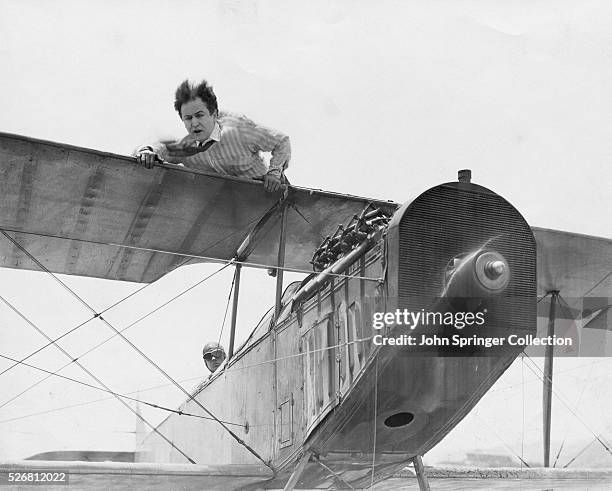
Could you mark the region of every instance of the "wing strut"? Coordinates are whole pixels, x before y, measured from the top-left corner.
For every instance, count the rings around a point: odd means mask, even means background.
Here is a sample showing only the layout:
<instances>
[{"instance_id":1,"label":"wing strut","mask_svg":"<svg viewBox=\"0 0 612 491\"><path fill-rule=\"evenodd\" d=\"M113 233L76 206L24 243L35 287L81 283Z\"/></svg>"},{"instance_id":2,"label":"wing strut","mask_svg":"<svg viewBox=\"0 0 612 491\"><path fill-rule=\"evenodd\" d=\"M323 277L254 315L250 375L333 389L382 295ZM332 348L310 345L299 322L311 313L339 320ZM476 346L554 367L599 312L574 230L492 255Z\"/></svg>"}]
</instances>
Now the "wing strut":
<instances>
[{"instance_id":1,"label":"wing strut","mask_svg":"<svg viewBox=\"0 0 612 491\"><path fill-rule=\"evenodd\" d=\"M238 310L238 304L241 274L242 264L238 263L237 262L236 266L234 279L235 287L233 294L231 325L229 346L228 353L228 360L232 358L234 351L235 334L237 318Z\"/></svg>"},{"instance_id":2,"label":"wing strut","mask_svg":"<svg viewBox=\"0 0 612 491\"><path fill-rule=\"evenodd\" d=\"M550 444L551 422L553 374L553 351L554 347L552 344L548 344L545 351L545 355L543 381L543 433L544 455L544 467L550 467ZM556 306L558 301L559 291L554 290L550 292L551 296L549 315L547 336L551 339L554 335L555 328Z\"/></svg>"},{"instance_id":3,"label":"wing strut","mask_svg":"<svg viewBox=\"0 0 612 491\"><path fill-rule=\"evenodd\" d=\"M73 356L53 340L35 324L31 321L7 300L0 296L0 300L5 304L34 329L45 338L67 357L96 382L107 392L111 394L125 407L134 414L139 419L148 426L164 440L188 460L192 465L197 463L192 459L167 437L158 430L154 425L150 423L115 392L114 392L103 382L82 364Z\"/></svg>"},{"instance_id":4,"label":"wing strut","mask_svg":"<svg viewBox=\"0 0 612 491\"><path fill-rule=\"evenodd\" d=\"M275 321L280 313L283 288L283 271L285 259L286 232L287 214L286 201L284 207L283 205L281 218L279 244L276 274L277 279L276 284L275 313Z\"/></svg>"},{"instance_id":5,"label":"wing strut","mask_svg":"<svg viewBox=\"0 0 612 491\"><path fill-rule=\"evenodd\" d=\"M51 271L14 239L4 231L0 229L1 233L18 248L42 270L48 274L89 310L103 323L112 330L125 342L184 394L207 414L212 418L240 444L254 456L273 471L272 463L266 461L252 448L230 429L179 383L157 364L107 320L100 316L93 307L84 300L55 274ZM124 401L118 398L124 404L129 407ZM193 464L194 462L190 458L185 455ZM59 345L55 345L59 348L62 349ZM51 337L47 339L51 342ZM100 385L102 383L96 379ZM76 360L73 361L78 364Z\"/></svg>"},{"instance_id":6,"label":"wing strut","mask_svg":"<svg viewBox=\"0 0 612 491\"><path fill-rule=\"evenodd\" d=\"M276 287L276 298L275 317L279 315L283 288L283 271L284 265L286 236L287 194L288 190L286 190L282 198L271 208L264 215L247 235L237 249L234 258L236 262L235 279L234 277L235 287L233 298L230 339L228 353L228 359L232 358L234 351L235 333L238 311L238 304L240 281L242 264L248 257L257 245L258 239L265 235L277 221L280 213L280 231L277 268L272 268L277 278Z\"/></svg>"}]
</instances>

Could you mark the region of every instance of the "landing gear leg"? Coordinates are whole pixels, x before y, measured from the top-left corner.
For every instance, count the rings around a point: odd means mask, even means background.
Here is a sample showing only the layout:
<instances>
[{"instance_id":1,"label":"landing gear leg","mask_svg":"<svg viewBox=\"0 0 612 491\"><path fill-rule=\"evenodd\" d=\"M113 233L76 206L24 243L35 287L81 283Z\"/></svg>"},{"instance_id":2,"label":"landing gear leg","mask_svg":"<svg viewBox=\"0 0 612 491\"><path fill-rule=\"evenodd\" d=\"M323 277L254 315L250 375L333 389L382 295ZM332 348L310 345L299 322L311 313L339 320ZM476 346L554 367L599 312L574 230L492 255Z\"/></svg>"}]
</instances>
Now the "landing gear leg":
<instances>
[{"instance_id":1,"label":"landing gear leg","mask_svg":"<svg viewBox=\"0 0 612 491\"><path fill-rule=\"evenodd\" d=\"M285 486L282 491L289 491L293 490L299 479L306 465L310 459L312 452L306 451L298 463Z\"/></svg>"},{"instance_id":2,"label":"landing gear leg","mask_svg":"<svg viewBox=\"0 0 612 491\"><path fill-rule=\"evenodd\" d=\"M430 491L430 487L424 469L421 456L417 455L412 459L418 482L420 491Z\"/></svg>"}]
</instances>

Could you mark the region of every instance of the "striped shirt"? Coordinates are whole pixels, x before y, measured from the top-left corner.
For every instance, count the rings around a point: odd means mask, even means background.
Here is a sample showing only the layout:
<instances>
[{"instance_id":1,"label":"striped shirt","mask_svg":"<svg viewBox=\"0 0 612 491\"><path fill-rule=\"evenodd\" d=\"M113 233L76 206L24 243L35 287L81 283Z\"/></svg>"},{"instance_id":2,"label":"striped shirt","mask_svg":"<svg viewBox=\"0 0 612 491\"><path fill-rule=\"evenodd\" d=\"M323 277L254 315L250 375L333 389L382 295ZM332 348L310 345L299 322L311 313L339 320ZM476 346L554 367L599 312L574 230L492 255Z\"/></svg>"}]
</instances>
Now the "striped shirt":
<instances>
[{"instance_id":1,"label":"striped shirt","mask_svg":"<svg viewBox=\"0 0 612 491\"><path fill-rule=\"evenodd\" d=\"M288 166L291 154L289 137L275 130L257 124L243 115L224 111L220 111L215 127L208 141L213 140L213 144L204 151L186 156L185 153L193 152L199 146L204 146L206 142L199 144L189 135L176 142L160 142L137 149L136 153L148 148L157 153L163 160L173 163L181 163L187 167L210 172L214 172L224 175L237 176L250 178L262 176L268 173L279 177ZM272 152L268 170L260 152Z\"/></svg>"}]
</instances>

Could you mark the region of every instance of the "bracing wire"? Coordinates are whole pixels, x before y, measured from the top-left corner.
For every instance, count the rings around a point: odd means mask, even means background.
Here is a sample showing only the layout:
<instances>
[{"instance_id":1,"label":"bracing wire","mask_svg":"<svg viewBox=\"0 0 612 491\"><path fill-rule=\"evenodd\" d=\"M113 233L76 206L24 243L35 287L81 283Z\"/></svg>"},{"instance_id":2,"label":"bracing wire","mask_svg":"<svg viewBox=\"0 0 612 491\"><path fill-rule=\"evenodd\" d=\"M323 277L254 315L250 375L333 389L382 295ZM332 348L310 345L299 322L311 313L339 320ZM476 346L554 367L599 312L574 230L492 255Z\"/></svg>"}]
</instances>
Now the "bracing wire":
<instances>
[{"instance_id":1,"label":"bracing wire","mask_svg":"<svg viewBox=\"0 0 612 491\"><path fill-rule=\"evenodd\" d=\"M240 444L265 465L272 469L271 463L267 462L253 449L229 428L223 423L209 410L172 377L126 337L109 322L101 316L84 300L58 277L47 268L19 243L7 234L4 230L0 230L0 232L44 271L48 273L53 278L65 289L96 316L125 342L150 364L160 373L172 383L191 400L216 421ZM122 399L118 398L123 404L127 404Z\"/></svg>"},{"instance_id":2,"label":"bracing wire","mask_svg":"<svg viewBox=\"0 0 612 491\"><path fill-rule=\"evenodd\" d=\"M587 291L582 295L583 298L596 288L598 286L602 283L609 277L612 275L612 271L609 271L603 278Z\"/></svg>"},{"instance_id":3,"label":"bracing wire","mask_svg":"<svg viewBox=\"0 0 612 491\"><path fill-rule=\"evenodd\" d=\"M306 356L313 353L326 351L344 347L356 343L368 341L373 337L369 337L348 342L344 342L339 344L325 347L296 354L265 361L240 367L232 367L226 368L226 371L242 370L273 363L295 357L302 356ZM61 410L112 400L114 398L110 397L71 405L31 414L25 415L21 417L4 420L0 420L0 424L11 421L45 414ZM137 393L171 386L174 384L162 384L130 392L126 394L137 394ZM44 378L45 381L52 376L57 375L63 378L63 376L57 374L61 369L54 372L47 371L33 366L30 367L49 373L51 375ZM181 380L184 382L203 379L199 376ZM249 427L254 427L259 426L251 423ZM22 363L26 366L30 366L26 363ZM0 357L9 358L1 355ZM72 364L70 363L61 368ZM235 425L238 423L231 423ZM82 354L79 359L83 356Z\"/></svg>"},{"instance_id":4,"label":"bracing wire","mask_svg":"<svg viewBox=\"0 0 612 491\"><path fill-rule=\"evenodd\" d=\"M0 376L1 376L15 367L19 365L19 362L23 362L27 360L63 338L84 326L96 318L96 316L91 316L90 318L79 324L55 338L50 342L37 349L7 368L0 372ZM119 305L152 284L153 283L149 283L136 290L100 312L102 314L107 312Z\"/></svg>"},{"instance_id":5,"label":"bracing wire","mask_svg":"<svg viewBox=\"0 0 612 491\"><path fill-rule=\"evenodd\" d=\"M169 444L188 460L191 464L197 463L192 459L163 434L154 426L150 423L120 397L115 395L115 398L145 424L158 434ZM75 358L69 354L66 350L59 345L54 343L55 346L66 356L101 386L105 388L110 393L114 392ZM33 323L3 297L1 295L0 298L5 304L51 343L51 338Z\"/></svg>"},{"instance_id":6,"label":"bracing wire","mask_svg":"<svg viewBox=\"0 0 612 491\"><path fill-rule=\"evenodd\" d=\"M105 389L73 378L58 374L31 364L19 361L11 357L1 354L0 353L0 358L16 362L20 365L40 371L65 380L116 396L169 412L172 412L181 415L196 417L213 421L213 418L205 416L192 414L186 412L165 407L160 405L127 395ZM245 424L223 421L226 424L245 428ZM2 421L0 423L5 422L18 420L22 418L20 417Z\"/></svg>"},{"instance_id":7,"label":"bracing wire","mask_svg":"<svg viewBox=\"0 0 612 491\"><path fill-rule=\"evenodd\" d=\"M239 349L239 351L242 347L242 346L246 346L253 337L260 326L264 321L270 312L275 309L275 305L272 305L261 317L259 321L255 324L255 326L247 338Z\"/></svg>"},{"instance_id":8,"label":"bracing wire","mask_svg":"<svg viewBox=\"0 0 612 491\"><path fill-rule=\"evenodd\" d=\"M605 363L609 360L599 360L592 362L586 364L560 370L555 370L555 374L559 374L566 373L578 370L598 364ZM516 387L520 387L523 383L518 383L514 384L510 384L499 388L489 390L488 393L499 392L512 389ZM529 382L525 382L525 386L526 385L537 382L541 382L541 380L533 380Z\"/></svg>"},{"instance_id":9,"label":"bracing wire","mask_svg":"<svg viewBox=\"0 0 612 491\"><path fill-rule=\"evenodd\" d=\"M0 227L0 232L9 232L17 234L39 236L86 243L121 248L146 252L172 255L182 257L186 259L186 261L177 265L177 267L183 266L193 259L199 259L206 262L239 264L251 267L266 269L273 267L284 271L308 274L313 274L312 270L297 268L244 261L238 261L234 259L220 259L216 257L206 256L199 254L190 254L137 246L107 242L96 241L66 237L57 236L50 234L45 234L34 232L27 232L10 228ZM379 282L380 278L350 275L346 274L329 272L327 276L332 276L342 278L352 278L366 281ZM207 251L222 240L221 240L206 249ZM230 236L226 236L224 240ZM234 232L232 235L238 232Z\"/></svg>"},{"instance_id":10,"label":"bracing wire","mask_svg":"<svg viewBox=\"0 0 612 491\"><path fill-rule=\"evenodd\" d=\"M225 368L225 372L231 371L235 371L248 369L264 365L266 365L293 358L305 356L316 353L335 349L341 347L345 347L352 344L364 342L372 340L374 336L370 336L368 337L328 346L321 348L305 351L303 352L276 358L238 367L232 366Z\"/></svg>"},{"instance_id":11,"label":"bracing wire","mask_svg":"<svg viewBox=\"0 0 612 491\"><path fill-rule=\"evenodd\" d=\"M177 295L124 328L120 331L123 332L167 305L211 277L219 272L227 266L227 264L221 268ZM276 360L269 360L241 367L233 367L228 370L240 370L271 363L275 363L276 361L299 356L303 356L305 354L297 354L279 358ZM350 344L367 341L371 339L370 337L349 342L319 349L314 351L323 351ZM83 353L78 357L79 359L98 348L116 336L115 334ZM28 388L10 400L1 405L0 408L7 404L50 377L48 376ZM72 363L72 361L57 369L52 375L57 373Z\"/></svg>"},{"instance_id":12,"label":"bracing wire","mask_svg":"<svg viewBox=\"0 0 612 491\"><path fill-rule=\"evenodd\" d=\"M226 305L222 323L218 340L218 344L220 344L228 312L232 294L234 287L236 279L238 273L237 272L237 268L234 273L233 279L229 290L228 297Z\"/></svg>"},{"instance_id":13,"label":"bracing wire","mask_svg":"<svg viewBox=\"0 0 612 491\"><path fill-rule=\"evenodd\" d=\"M217 245L235 235L244 231L253 225L260 222L268 212L268 209L259 216L253 219L246 224L241 228L234 231L228 234L215 242L199 253L202 255L210 250ZM168 252L167 253L179 256L183 256L182 261L178 262L176 268L186 265L196 257L190 257L186 255L182 255L175 253Z\"/></svg>"},{"instance_id":14,"label":"bracing wire","mask_svg":"<svg viewBox=\"0 0 612 491\"><path fill-rule=\"evenodd\" d=\"M15 418L0 420L0 424L32 417L61 411L94 404L102 402L106 402L114 399L114 397L107 397L103 398L67 405L33 413L29 413ZM139 393L166 387L173 385L171 384L163 384L128 392L127 393L128 395L139 394ZM201 380L201 376L193 377L181 380L181 382L185 382L197 380Z\"/></svg>"},{"instance_id":15,"label":"bracing wire","mask_svg":"<svg viewBox=\"0 0 612 491\"><path fill-rule=\"evenodd\" d=\"M506 442L486 421L475 413L476 418L484 424L498 439L506 448L509 452L521 462L521 464L528 468L530 468L529 464L516 452Z\"/></svg>"},{"instance_id":16,"label":"bracing wire","mask_svg":"<svg viewBox=\"0 0 612 491\"><path fill-rule=\"evenodd\" d=\"M109 311L143 290L148 287L159 281L163 276L160 277L129 294L100 312L100 315ZM204 253L221 242L228 239L251 225L261 219L261 217L259 217L246 224L242 229L236 230L218 240L205 249ZM92 320L96 318L95 315L54 339L55 343L64 337L81 328ZM61 238L59 237L47 234L39 234L28 232L21 232L10 229L5 229L0 227L0 230L16 233L28 234L38 236ZM24 361L45 349L53 343L50 342L21 359L21 361ZM0 376L7 372L19 364L15 363L0 373ZM191 260L190 259L176 265L172 270L177 269ZM73 239L78 241L89 242L82 239Z\"/></svg>"},{"instance_id":17,"label":"bracing wire","mask_svg":"<svg viewBox=\"0 0 612 491\"><path fill-rule=\"evenodd\" d=\"M597 441L597 438L595 438L589 442L583 449L578 452L578 454L569 461L563 466L563 468L567 468L568 467L581 455L596 441Z\"/></svg>"},{"instance_id":18,"label":"bracing wire","mask_svg":"<svg viewBox=\"0 0 612 491\"><path fill-rule=\"evenodd\" d=\"M567 425L566 431L564 437L554 461L553 468L555 467L561 454L568 436L570 427ZM577 411L578 407L587 388L590 384L588 383L583 384L581 392L574 406L574 410ZM589 375L587 376L587 380L591 380L591 376L593 369L594 365L590 365Z\"/></svg>"},{"instance_id":19,"label":"bracing wire","mask_svg":"<svg viewBox=\"0 0 612 491\"><path fill-rule=\"evenodd\" d=\"M572 321L575 325L575 320L572 315L569 304L567 302L560 294L558 297L560 307L564 312L567 317L572 319ZM553 464L553 468L556 467L557 462L562 452L567 438L569 433L569 425L566 429L565 435L557 453L555 460ZM574 411L577 411L578 407L587 387L588 384L583 384L582 390L574 406ZM593 369L593 364L590 368L590 374ZM586 378L590 380L590 377Z\"/></svg>"},{"instance_id":20,"label":"bracing wire","mask_svg":"<svg viewBox=\"0 0 612 491\"><path fill-rule=\"evenodd\" d=\"M289 206L291 208L307 223L308 223L311 228L311 230L315 232L322 239L324 239L324 237L314 226L311 221L307 219L295 204L293 204Z\"/></svg>"},{"instance_id":21,"label":"bracing wire","mask_svg":"<svg viewBox=\"0 0 612 491\"><path fill-rule=\"evenodd\" d=\"M546 294L541 297L537 300L536 304L538 304L548 296L552 293L551 292L547 292Z\"/></svg>"},{"instance_id":22,"label":"bracing wire","mask_svg":"<svg viewBox=\"0 0 612 491\"><path fill-rule=\"evenodd\" d=\"M573 415L593 436L604 448L606 451L612 455L612 450L609 445L604 442L601 436L591 429L589 425L576 413L558 392L554 389L552 389L552 392L557 398L569 411ZM533 365L538 371L528 365L526 366L539 378L543 381L547 378L538 365L526 354L525 355L527 358Z\"/></svg>"},{"instance_id":23,"label":"bracing wire","mask_svg":"<svg viewBox=\"0 0 612 491\"><path fill-rule=\"evenodd\" d=\"M571 459L563 466L563 468L567 468L568 467L581 455L595 442L598 440L596 436L581 450Z\"/></svg>"},{"instance_id":24,"label":"bracing wire","mask_svg":"<svg viewBox=\"0 0 612 491\"><path fill-rule=\"evenodd\" d=\"M325 469L328 472L332 475L340 482L344 485L346 485L346 489L355 489L351 484L344 479L337 473L328 466L322 462L321 463L320 459L315 459L315 462Z\"/></svg>"},{"instance_id":25,"label":"bracing wire","mask_svg":"<svg viewBox=\"0 0 612 491\"><path fill-rule=\"evenodd\" d=\"M94 313L93 317L89 319L84 323L72 329L58 338L58 340L69 334L83 325L92 320L99 317L101 321L107 324L109 324L105 319L101 317L101 313L102 314L111 308L117 305L138 292L150 285L146 285L141 289L129 295L124 299L123 299L112 306L99 313L95 312L95 310L90 307L80 296L73 291L51 272L47 270L47 272L53 277L66 289L81 303L88 308ZM30 258L39 264L39 266L43 266L29 254L22 248L21 248L24 252L30 256ZM11 238L4 234L8 239L12 241L15 245L19 247L15 242L11 240ZM29 357L40 351L39 349L35 352L28 356ZM352 277L351 275L334 275L337 276L343 276ZM309 223L298 210L295 210ZM296 270L299 272L306 272L310 273L310 271L304 271ZM54 342L49 342L51 343L40 349L43 349ZM121 333L117 331L113 337ZM360 279L368 280L368 278L361 277ZM24 233L21 231L14 231L17 232ZM75 358L71 363L77 360ZM376 281L379 279L372 279ZM227 308L225 315L227 315ZM230 291L230 297L231 295L231 289ZM224 316L224 324L225 322L225 318ZM231 286L233 287L234 282ZM163 250L159 252L164 252ZM284 269L289 269L288 267ZM109 325L109 327L114 328ZM134 346L136 350L137 348ZM223 332L223 325L222 330ZM146 402L143 403L147 404ZM130 344L128 340L129 345Z\"/></svg>"},{"instance_id":26,"label":"bracing wire","mask_svg":"<svg viewBox=\"0 0 612 491\"><path fill-rule=\"evenodd\" d=\"M119 331L120 333L124 332L165 307L182 296L220 272L230 264L227 264L192 285L146 314L142 316ZM51 377L52 376L47 376L28 387L18 394L4 403L0 404L0 409ZM118 334L114 334L94 346L77 357L78 360L115 338ZM54 374L59 372L73 363L73 361L70 361L56 370Z\"/></svg>"}]
</instances>

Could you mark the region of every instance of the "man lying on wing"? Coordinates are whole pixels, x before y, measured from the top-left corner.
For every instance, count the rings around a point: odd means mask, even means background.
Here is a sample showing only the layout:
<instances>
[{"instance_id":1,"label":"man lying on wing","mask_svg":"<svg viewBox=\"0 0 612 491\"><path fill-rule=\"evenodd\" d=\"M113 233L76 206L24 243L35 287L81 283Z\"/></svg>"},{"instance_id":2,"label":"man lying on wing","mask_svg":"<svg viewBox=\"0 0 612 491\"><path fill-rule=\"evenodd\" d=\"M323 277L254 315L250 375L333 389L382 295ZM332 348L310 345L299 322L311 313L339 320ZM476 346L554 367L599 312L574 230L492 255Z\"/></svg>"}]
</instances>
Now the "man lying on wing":
<instances>
[{"instance_id":1,"label":"man lying on wing","mask_svg":"<svg viewBox=\"0 0 612 491\"><path fill-rule=\"evenodd\" d=\"M181 140L174 142L160 142L138 148L135 153L138 162L147 168L152 168L157 160L179 163L191 168L233 176L251 178L263 178L265 190L271 192L278 191L284 178L283 174L288 165L291 154L289 137L277 131L257 124L243 115L218 110L217 99L211 86L204 80L198 84L185 80L177 87L174 106L189 134ZM264 162L260 152L272 152L269 169Z\"/></svg>"}]
</instances>

